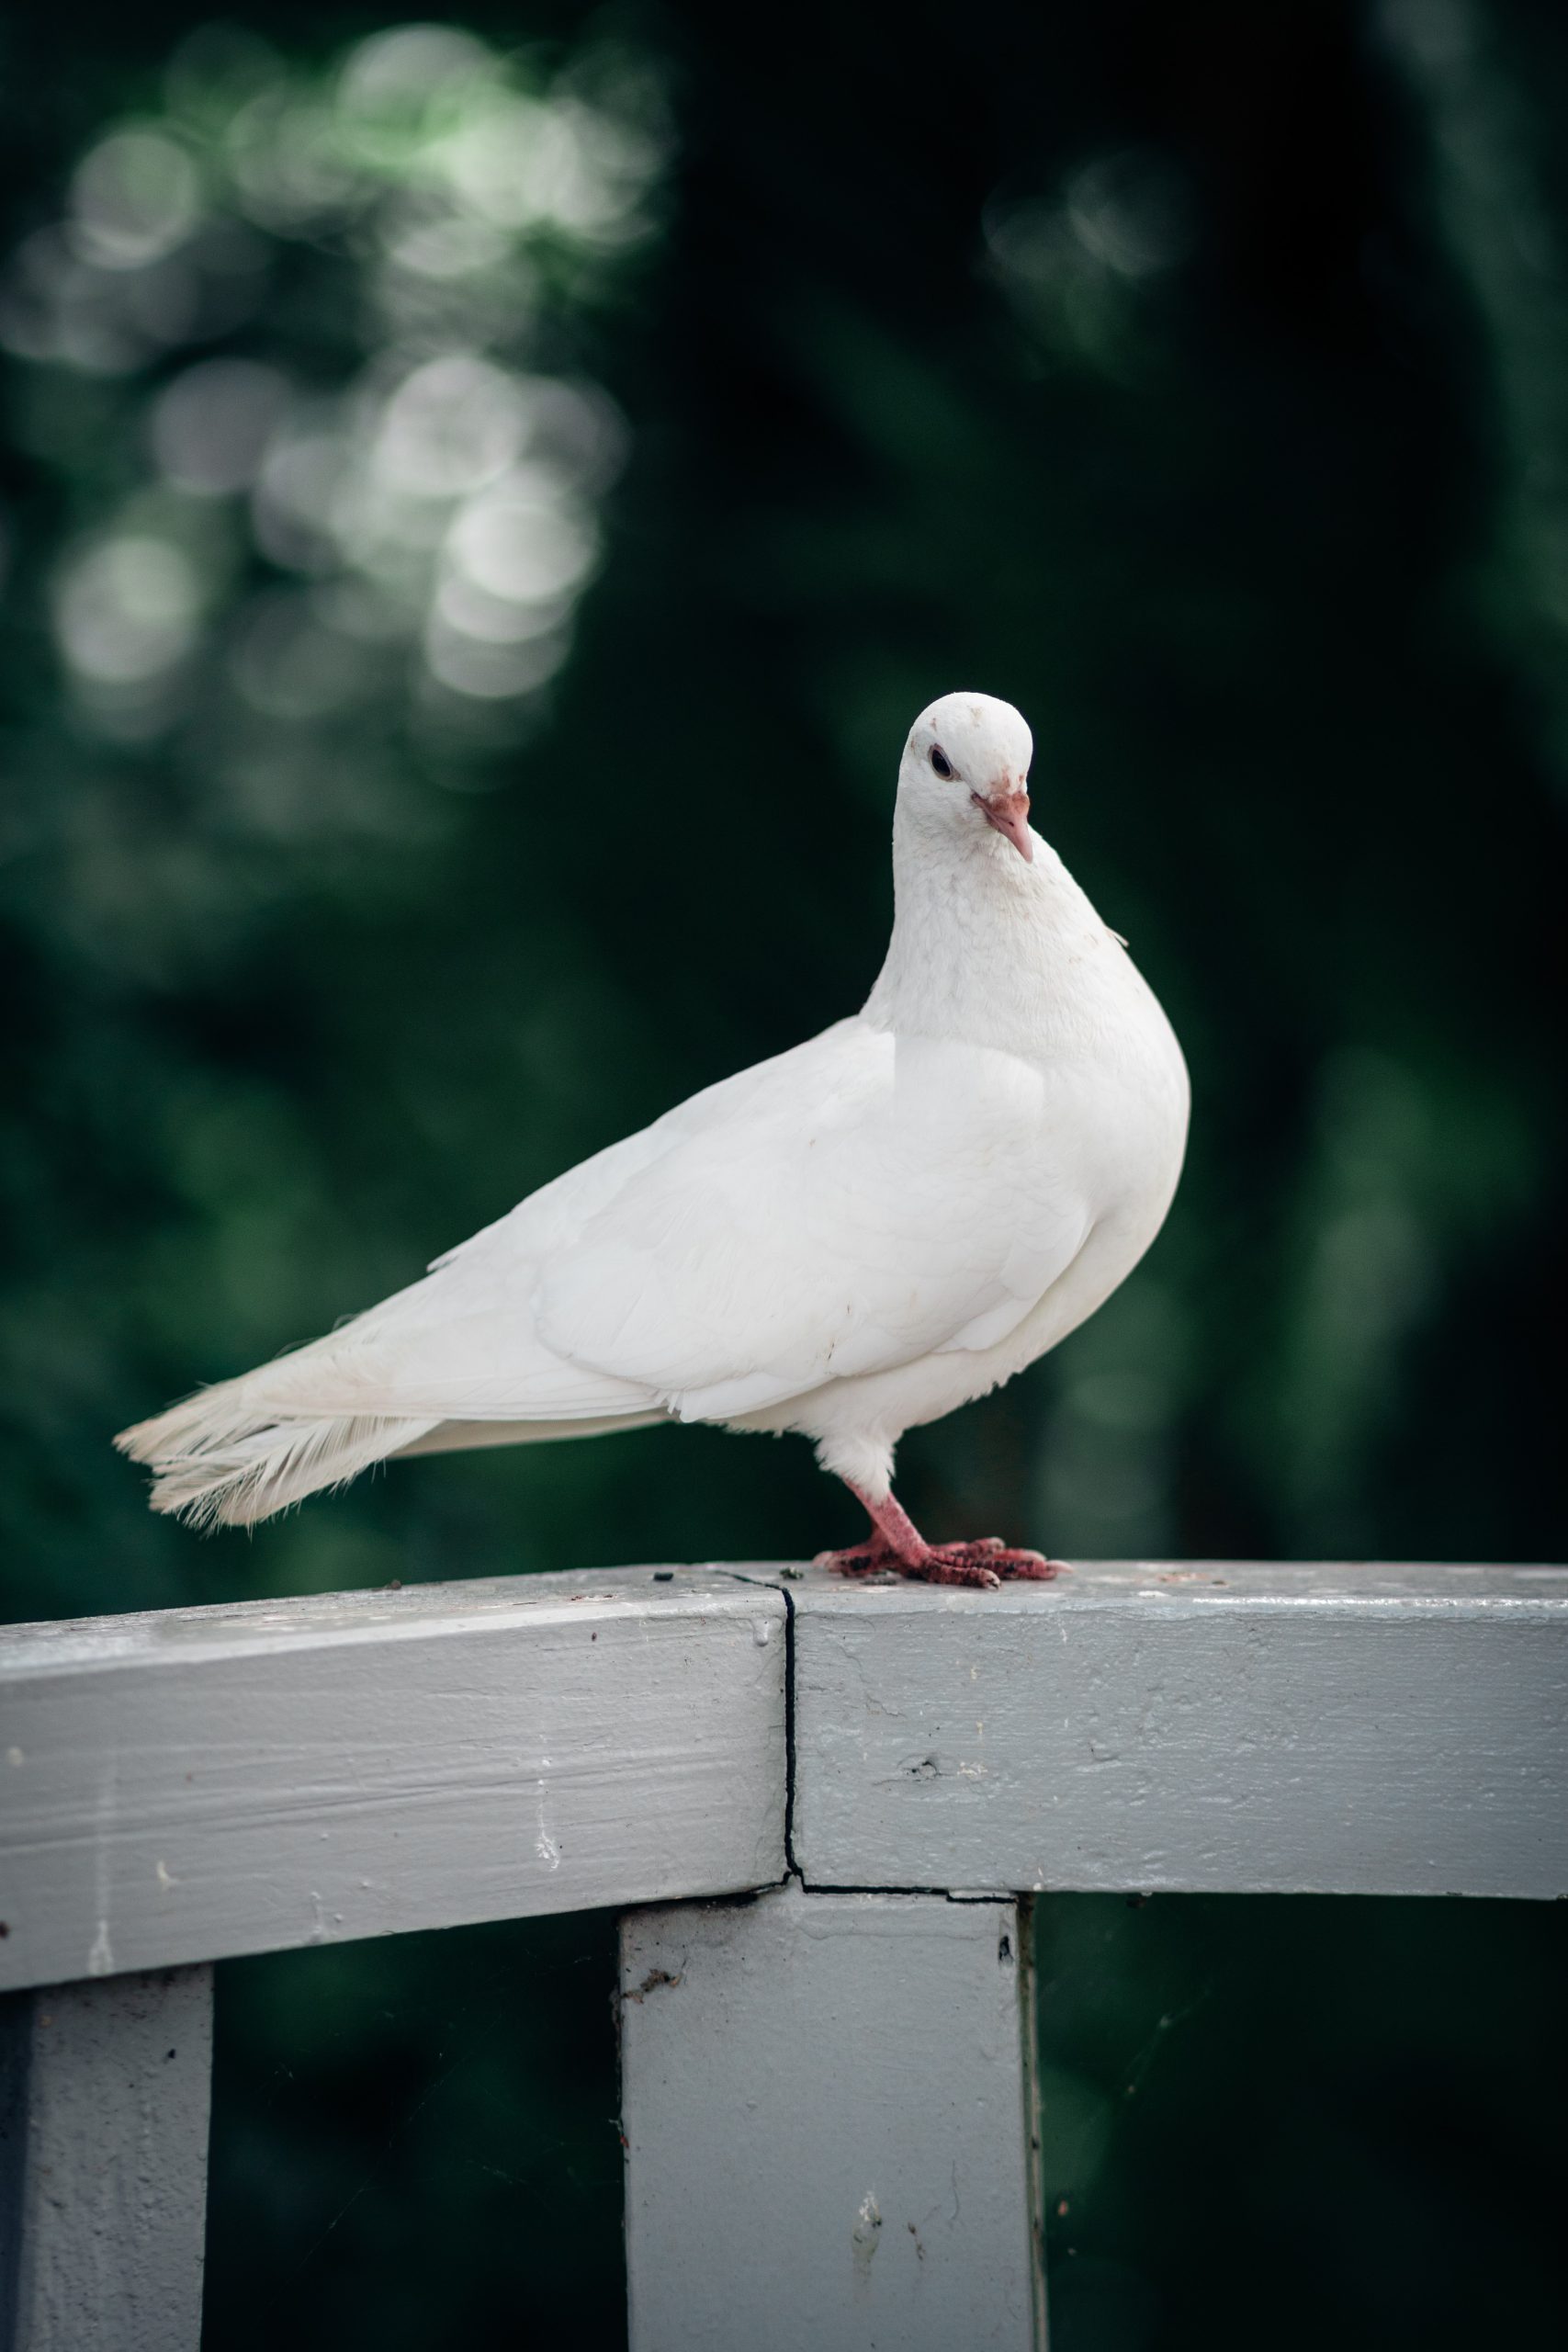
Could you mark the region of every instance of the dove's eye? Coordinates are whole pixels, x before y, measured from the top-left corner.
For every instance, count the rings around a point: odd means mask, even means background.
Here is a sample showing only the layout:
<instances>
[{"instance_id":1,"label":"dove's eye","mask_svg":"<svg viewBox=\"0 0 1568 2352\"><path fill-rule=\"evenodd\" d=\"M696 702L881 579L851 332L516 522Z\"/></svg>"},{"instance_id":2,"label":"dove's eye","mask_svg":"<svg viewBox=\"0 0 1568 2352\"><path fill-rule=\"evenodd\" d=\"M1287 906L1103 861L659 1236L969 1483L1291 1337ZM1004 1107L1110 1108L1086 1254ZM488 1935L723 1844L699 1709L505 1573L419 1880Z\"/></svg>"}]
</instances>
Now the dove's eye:
<instances>
[{"instance_id":1,"label":"dove's eye","mask_svg":"<svg viewBox=\"0 0 1568 2352\"><path fill-rule=\"evenodd\" d=\"M940 778L951 779L954 772L952 764L940 746L932 745L930 753L930 763Z\"/></svg>"}]
</instances>

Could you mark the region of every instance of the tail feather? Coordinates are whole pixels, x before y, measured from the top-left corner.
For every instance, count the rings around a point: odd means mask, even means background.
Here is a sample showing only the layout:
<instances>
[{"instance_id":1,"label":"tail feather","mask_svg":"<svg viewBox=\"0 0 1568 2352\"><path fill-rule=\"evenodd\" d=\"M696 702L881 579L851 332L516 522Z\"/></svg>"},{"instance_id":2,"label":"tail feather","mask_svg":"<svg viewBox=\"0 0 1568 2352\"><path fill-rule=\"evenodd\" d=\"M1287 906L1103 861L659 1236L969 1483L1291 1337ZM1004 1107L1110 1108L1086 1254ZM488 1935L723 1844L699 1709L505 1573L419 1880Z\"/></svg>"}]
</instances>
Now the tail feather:
<instances>
[{"instance_id":1,"label":"tail feather","mask_svg":"<svg viewBox=\"0 0 1568 2352\"><path fill-rule=\"evenodd\" d=\"M564 1361L544 1346L505 1286L493 1281L476 1305L472 1267L431 1275L326 1336L239 1377L202 1390L117 1437L118 1449L154 1472L151 1506L202 1527L253 1523L397 1453L592 1432L665 1419L663 1406L645 1389Z\"/></svg>"},{"instance_id":2,"label":"tail feather","mask_svg":"<svg viewBox=\"0 0 1568 2352\"><path fill-rule=\"evenodd\" d=\"M151 1504L155 1510L179 1516L199 1528L254 1523L323 1488L344 1485L362 1471L430 1432L434 1421L365 1414L281 1419L235 1406L221 1388L204 1392L152 1419L121 1432L115 1442L122 1452L154 1470Z\"/></svg>"}]
</instances>

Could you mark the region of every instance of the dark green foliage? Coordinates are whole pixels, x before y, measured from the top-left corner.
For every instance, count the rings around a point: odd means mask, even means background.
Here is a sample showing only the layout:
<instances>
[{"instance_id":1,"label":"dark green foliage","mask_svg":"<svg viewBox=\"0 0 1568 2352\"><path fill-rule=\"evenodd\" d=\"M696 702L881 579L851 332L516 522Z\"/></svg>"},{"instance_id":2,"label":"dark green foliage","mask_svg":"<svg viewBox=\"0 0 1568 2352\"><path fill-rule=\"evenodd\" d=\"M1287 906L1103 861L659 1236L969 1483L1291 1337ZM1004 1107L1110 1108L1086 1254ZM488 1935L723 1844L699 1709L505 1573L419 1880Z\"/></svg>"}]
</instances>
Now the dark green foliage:
<instances>
[{"instance_id":1,"label":"dark green foliage","mask_svg":"<svg viewBox=\"0 0 1568 2352\"><path fill-rule=\"evenodd\" d=\"M1294 1897L1078 1898L1048 1898L1037 1909L1044 2172L1054 2342L1074 2352L1176 2352L1176 2347L1258 2344L1303 2352L1330 2337L1348 2352L1396 2345L1451 2352L1481 2342L1529 2342L1561 2308L1560 2166L1548 2154L1549 2118L1568 2090L1562 2040L1546 2028L1568 1945L1562 1906Z\"/></svg>"},{"instance_id":2,"label":"dark green foliage","mask_svg":"<svg viewBox=\"0 0 1568 2352\"><path fill-rule=\"evenodd\" d=\"M151 404L190 352L160 345L118 374L13 358L0 432L8 563L4 679L5 1229L12 1263L0 1312L6 1612L49 1615L614 1560L792 1555L852 1532L806 1451L688 1431L405 1465L256 1534L202 1543L148 1516L110 1431L367 1304L536 1184L687 1092L851 1008L874 977L890 910L885 842L901 730L933 694L970 683L1019 702L1036 729L1035 813L1165 996L1193 1065L1194 1148L1177 1210L1146 1268L1055 1360L905 1449L904 1496L934 1535L990 1527L1068 1553L1519 1559L1551 1553L1562 1130L1552 1006L1568 727L1568 311L1560 263L1568 37L1557 12L1513 6L818 8L766 14L703 3L604 19L568 5L468 17L498 49L525 40L531 87L613 54L650 70L673 133L639 245L590 266L567 240L537 246L538 306L491 339L508 365L604 383L631 427L627 469L594 503L605 555L555 682L512 714L431 707L408 645L371 647L352 695L282 714L233 686L248 601L293 590L225 504L156 496L137 526L175 534L209 598L174 715L131 734L68 684L49 615L72 551L149 494ZM10 245L59 217L69 171L110 122L166 108L165 61L197 19L173 6L29 14L7 28L0 188ZM264 303L209 347L282 365L334 395L377 341L365 232L281 240ZM1359 2141L1374 2188L1280 2223L1270 2263L1325 2262L1335 2328L1376 2307L1380 2343L1439 2341L1357 2283L1379 2199L1438 2198L1399 2138ZM258 2053L275 1969L286 2042L314 2013L310 1968L344 1970L343 2073L321 2075L325 2137L359 2129L378 1973L415 1962L373 1952L254 1964L229 2013ZM1463 2002L1451 2033L1486 2096L1457 2114L1456 2170L1493 2134L1545 2149L1515 2048L1473 2028ZM1149 2269L1122 2335L1063 2305L1064 2349L1195 2342L1189 2289ZM378 19L274 6L252 22L301 74L317 74ZM1508 2003L1523 1932L1478 1911L1463 1926L1473 2000ZM1438 1911L1357 1906L1396 1973L1440 1968ZM217 2211L266 2138L237 2059ZM555 1998L531 1977L503 2069L527 2135L536 2005ZM405 2341L374 2242L364 2245L361 2342ZM1225 1967L1264 1972L1278 1928L1224 1910ZM394 2108L440 2071L407 1994ZM1134 2012L1158 1968L1121 1936L1096 1961ZM1254 2061L1226 2043L1209 2096L1239 2131ZM1496 2263L1530 2276L1524 2206L1506 2204ZM1183 2162L1177 2115L1143 2141L1150 2166ZM1369 2017L1341 1987L1350 2056Z\"/></svg>"},{"instance_id":3,"label":"dark green foliage","mask_svg":"<svg viewBox=\"0 0 1568 2352\"><path fill-rule=\"evenodd\" d=\"M270 2352L279 2342L421 2352L438 2345L484 2352L569 2338L592 2347L625 2341L620 2152L609 1996L615 1964L614 1922L597 1914L403 1938L230 1964L220 1976L205 2340L227 2352Z\"/></svg>"}]
</instances>

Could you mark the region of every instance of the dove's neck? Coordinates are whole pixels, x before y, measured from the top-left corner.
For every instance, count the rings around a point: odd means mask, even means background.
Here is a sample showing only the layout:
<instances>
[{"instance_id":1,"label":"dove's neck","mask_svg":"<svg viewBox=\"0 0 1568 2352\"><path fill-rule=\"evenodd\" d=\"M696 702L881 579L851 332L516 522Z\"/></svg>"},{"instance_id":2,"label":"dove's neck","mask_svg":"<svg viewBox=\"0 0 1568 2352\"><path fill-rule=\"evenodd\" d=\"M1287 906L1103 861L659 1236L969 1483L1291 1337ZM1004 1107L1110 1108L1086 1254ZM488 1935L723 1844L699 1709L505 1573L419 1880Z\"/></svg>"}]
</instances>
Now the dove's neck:
<instances>
[{"instance_id":1,"label":"dove's neck","mask_svg":"<svg viewBox=\"0 0 1568 2352\"><path fill-rule=\"evenodd\" d=\"M1124 1017L1128 990L1144 987L1126 955L1052 848L1035 835L1033 863L1028 864L996 832L934 840L899 809L894 828L895 921L886 959L864 1009L864 1019L897 1034L964 1041L1033 1058L1079 1050Z\"/></svg>"}]
</instances>

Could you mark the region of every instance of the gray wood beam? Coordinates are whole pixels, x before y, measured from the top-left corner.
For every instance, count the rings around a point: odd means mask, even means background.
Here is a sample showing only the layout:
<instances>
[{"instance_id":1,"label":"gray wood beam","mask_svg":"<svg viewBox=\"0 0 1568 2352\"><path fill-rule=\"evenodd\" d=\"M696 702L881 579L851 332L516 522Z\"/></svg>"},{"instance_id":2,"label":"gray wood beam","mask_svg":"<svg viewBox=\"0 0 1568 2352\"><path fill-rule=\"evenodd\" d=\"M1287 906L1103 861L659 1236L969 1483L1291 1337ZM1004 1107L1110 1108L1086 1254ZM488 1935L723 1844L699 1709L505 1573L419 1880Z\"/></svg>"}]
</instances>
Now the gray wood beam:
<instances>
[{"instance_id":1,"label":"gray wood beam","mask_svg":"<svg viewBox=\"0 0 1568 2352\"><path fill-rule=\"evenodd\" d=\"M1568 1894L1568 1568L1084 1563L1057 1583L976 1594L896 1582L860 1586L809 1570L795 1580L795 1856L808 1885L971 1889L1293 1891L1554 1897Z\"/></svg>"},{"instance_id":2,"label":"gray wood beam","mask_svg":"<svg viewBox=\"0 0 1568 2352\"><path fill-rule=\"evenodd\" d=\"M211 1969L201 1966L37 1989L0 1999L0 2352L196 2352L199 2344L211 2043Z\"/></svg>"},{"instance_id":3,"label":"gray wood beam","mask_svg":"<svg viewBox=\"0 0 1568 2352\"><path fill-rule=\"evenodd\" d=\"M1568 1574L1562 1570L1084 1565L1060 1585L973 1594L895 1583L860 1587L793 1568L632 1570L362 1593L17 1629L0 1636L0 1987L505 1916L742 1891L784 1872L785 1592L795 1615L795 1855L808 1883L824 1886L1370 1891L1555 1895L1568 1890Z\"/></svg>"},{"instance_id":4,"label":"gray wood beam","mask_svg":"<svg viewBox=\"0 0 1568 2352\"><path fill-rule=\"evenodd\" d=\"M777 1592L717 1571L642 1569L447 1584L9 1629L0 1646L0 1988L425 1928L750 1888L783 1876L785 1787L785 1605Z\"/></svg>"},{"instance_id":5,"label":"gray wood beam","mask_svg":"<svg viewBox=\"0 0 1568 2352\"><path fill-rule=\"evenodd\" d=\"M1030 2013L1021 1906L919 1896L804 1894L795 1883L752 1901L632 1913L623 1924L621 1990L630 2352L1025 2352L1042 2343L1029 2100Z\"/></svg>"}]
</instances>

